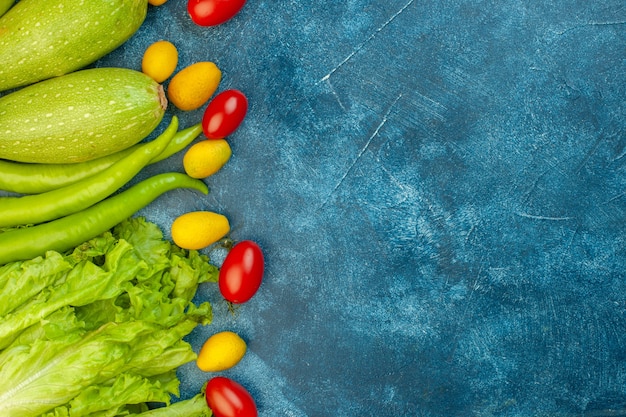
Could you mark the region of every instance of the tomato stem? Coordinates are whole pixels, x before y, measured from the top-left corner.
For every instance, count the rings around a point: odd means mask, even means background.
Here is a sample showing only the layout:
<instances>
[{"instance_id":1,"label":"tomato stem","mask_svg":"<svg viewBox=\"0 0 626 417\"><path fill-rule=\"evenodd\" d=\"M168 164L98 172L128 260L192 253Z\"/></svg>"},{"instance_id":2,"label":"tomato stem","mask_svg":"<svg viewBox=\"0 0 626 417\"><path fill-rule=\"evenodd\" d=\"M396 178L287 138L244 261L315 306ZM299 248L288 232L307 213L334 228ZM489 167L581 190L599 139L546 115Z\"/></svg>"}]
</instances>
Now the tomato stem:
<instances>
[{"instance_id":1,"label":"tomato stem","mask_svg":"<svg viewBox=\"0 0 626 417\"><path fill-rule=\"evenodd\" d=\"M232 316L236 316L237 311L239 308L239 306L238 306L233 303L229 301L225 300L227 303L228 310L229 312Z\"/></svg>"}]
</instances>

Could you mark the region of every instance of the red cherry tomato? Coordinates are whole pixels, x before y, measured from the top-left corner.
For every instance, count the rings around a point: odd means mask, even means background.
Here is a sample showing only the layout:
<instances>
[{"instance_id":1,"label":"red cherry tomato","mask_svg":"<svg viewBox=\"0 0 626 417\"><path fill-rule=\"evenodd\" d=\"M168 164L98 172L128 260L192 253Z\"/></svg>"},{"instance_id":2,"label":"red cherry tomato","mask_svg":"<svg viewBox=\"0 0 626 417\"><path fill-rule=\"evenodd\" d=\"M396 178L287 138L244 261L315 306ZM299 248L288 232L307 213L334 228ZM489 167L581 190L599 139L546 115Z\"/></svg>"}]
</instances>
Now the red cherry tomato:
<instances>
[{"instance_id":1,"label":"red cherry tomato","mask_svg":"<svg viewBox=\"0 0 626 417\"><path fill-rule=\"evenodd\" d=\"M237 129L243 120L247 112L248 104L246 96L239 90L230 89L220 93L213 98L205 110L202 121L202 125L205 136L210 139L222 139L229 135Z\"/></svg>"},{"instance_id":2,"label":"red cherry tomato","mask_svg":"<svg viewBox=\"0 0 626 417\"><path fill-rule=\"evenodd\" d=\"M244 5L246 0L189 0L187 6L188 12L193 22L201 26L215 26L223 23L227 21L237 14Z\"/></svg>"},{"instance_id":3,"label":"red cherry tomato","mask_svg":"<svg viewBox=\"0 0 626 417\"><path fill-rule=\"evenodd\" d=\"M254 400L248 391L240 384L226 377L214 377L207 383L206 390L206 400L215 417L258 417L258 412Z\"/></svg>"},{"instance_id":4,"label":"red cherry tomato","mask_svg":"<svg viewBox=\"0 0 626 417\"><path fill-rule=\"evenodd\" d=\"M257 291L261 283L264 271L264 259L263 254L259 246L254 241L246 240L235 244L226 256L220 269L218 283L221 294L228 301L235 304L243 303L249 300Z\"/></svg>"}]
</instances>

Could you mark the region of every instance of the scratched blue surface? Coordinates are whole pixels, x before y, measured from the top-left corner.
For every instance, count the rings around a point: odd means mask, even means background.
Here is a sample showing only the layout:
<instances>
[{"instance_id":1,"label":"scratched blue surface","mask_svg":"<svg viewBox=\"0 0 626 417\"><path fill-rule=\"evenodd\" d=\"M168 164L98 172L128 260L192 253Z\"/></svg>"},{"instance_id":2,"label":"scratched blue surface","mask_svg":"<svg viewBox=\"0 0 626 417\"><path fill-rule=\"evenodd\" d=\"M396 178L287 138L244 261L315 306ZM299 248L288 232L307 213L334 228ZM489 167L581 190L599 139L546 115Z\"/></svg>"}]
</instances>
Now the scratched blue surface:
<instances>
[{"instance_id":1,"label":"scratched blue surface","mask_svg":"<svg viewBox=\"0 0 626 417\"><path fill-rule=\"evenodd\" d=\"M193 333L189 339L197 349L208 335L225 328L239 332L249 344L246 357L234 368L224 373L246 386L257 400L261 416L626 416L626 8L623 1L364 0L308 2L251 0L233 20L216 28L195 27L185 12L186 1L171 0L159 8L150 7L145 24L129 42L96 64L139 68L141 54L150 43L165 38L180 47L180 68L200 60L214 61L224 72L220 89L239 88L250 98L249 114L240 129L229 138L234 155L222 171L207 180L212 193L204 199L189 191L170 192L140 213L168 230L176 216L194 208L223 212L231 220L233 239L256 239L266 252L267 268L261 292L231 315L213 286L204 286L198 297L214 301L215 323ZM196 393L210 376L191 364L181 369L183 399ZM182 170L179 155L145 171ZM202 111L182 113L170 108L167 115L178 114L184 126L197 122Z\"/></svg>"}]
</instances>

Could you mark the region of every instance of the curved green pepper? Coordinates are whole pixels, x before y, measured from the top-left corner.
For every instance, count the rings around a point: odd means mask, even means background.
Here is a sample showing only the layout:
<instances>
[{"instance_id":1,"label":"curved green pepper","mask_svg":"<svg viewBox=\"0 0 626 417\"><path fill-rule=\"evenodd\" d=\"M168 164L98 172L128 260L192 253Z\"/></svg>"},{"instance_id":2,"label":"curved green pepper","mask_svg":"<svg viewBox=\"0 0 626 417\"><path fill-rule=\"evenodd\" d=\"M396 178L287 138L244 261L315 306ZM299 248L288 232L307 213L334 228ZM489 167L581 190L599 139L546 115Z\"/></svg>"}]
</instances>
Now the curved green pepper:
<instances>
[{"instance_id":1,"label":"curved green pepper","mask_svg":"<svg viewBox=\"0 0 626 417\"><path fill-rule=\"evenodd\" d=\"M157 175L142 181L122 192L106 199L82 211L45 223L30 227L13 229L0 233L0 265L15 261L31 259L43 255L48 251L65 252L107 231L149 204L165 192L179 188L191 188L208 195L208 187L200 180L194 179L182 173L171 172Z\"/></svg>"},{"instance_id":2,"label":"curved green pepper","mask_svg":"<svg viewBox=\"0 0 626 417\"><path fill-rule=\"evenodd\" d=\"M87 162L63 164L32 164L0 160L0 190L24 194L37 194L66 186L96 174L109 167L121 159L133 152L144 143L139 143L125 150ZM149 164L155 163L165 159L182 150L203 132L200 124L196 124L176 133L163 152L152 159Z\"/></svg>"},{"instance_id":3,"label":"curved green pepper","mask_svg":"<svg viewBox=\"0 0 626 417\"><path fill-rule=\"evenodd\" d=\"M41 194L29 195L18 197L0 197L0 227L36 224L59 218L84 209L102 200L117 191L143 169L151 159L162 152L175 134L178 127L178 120L175 115L170 124L161 135L154 140L143 144L125 157L99 173L73 184Z\"/></svg>"}]
</instances>

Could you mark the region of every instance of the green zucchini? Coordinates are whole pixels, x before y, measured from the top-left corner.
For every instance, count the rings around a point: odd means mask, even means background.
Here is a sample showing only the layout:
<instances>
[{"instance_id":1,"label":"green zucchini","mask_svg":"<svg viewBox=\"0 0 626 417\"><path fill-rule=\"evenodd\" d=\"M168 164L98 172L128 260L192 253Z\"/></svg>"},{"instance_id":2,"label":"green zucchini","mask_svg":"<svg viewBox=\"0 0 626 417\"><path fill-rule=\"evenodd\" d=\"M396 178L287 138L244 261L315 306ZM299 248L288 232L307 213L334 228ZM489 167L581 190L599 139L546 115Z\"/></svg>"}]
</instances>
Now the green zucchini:
<instances>
[{"instance_id":1,"label":"green zucchini","mask_svg":"<svg viewBox=\"0 0 626 417\"><path fill-rule=\"evenodd\" d=\"M167 103L162 86L146 75L138 71L122 68L91 68L50 79L25 87L0 98L0 158L14 161L37 163L66 163L87 161L123 150L137 143L150 134L159 124L163 117Z\"/></svg>"},{"instance_id":2,"label":"green zucchini","mask_svg":"<svg viewBox=\"0 0 626 417\"><path fill-rule=\"evenodd\" d=\"M0 0L0 17L10 9L14 2L14 0Z\"/></svg>"},{"instance_id":3,"label":"green zucchini","mask_svg":"<svg viewBox=\"0 0 626 417\"><path fill-rule=\"evenodd\" d=\"M20 0L4 15L0 18L0 91L6 90L34 83L49 78L66 74L85 67L120 46L136 32L143 22L147 13L147 0Z\"/></svg>"}]
</instances>

